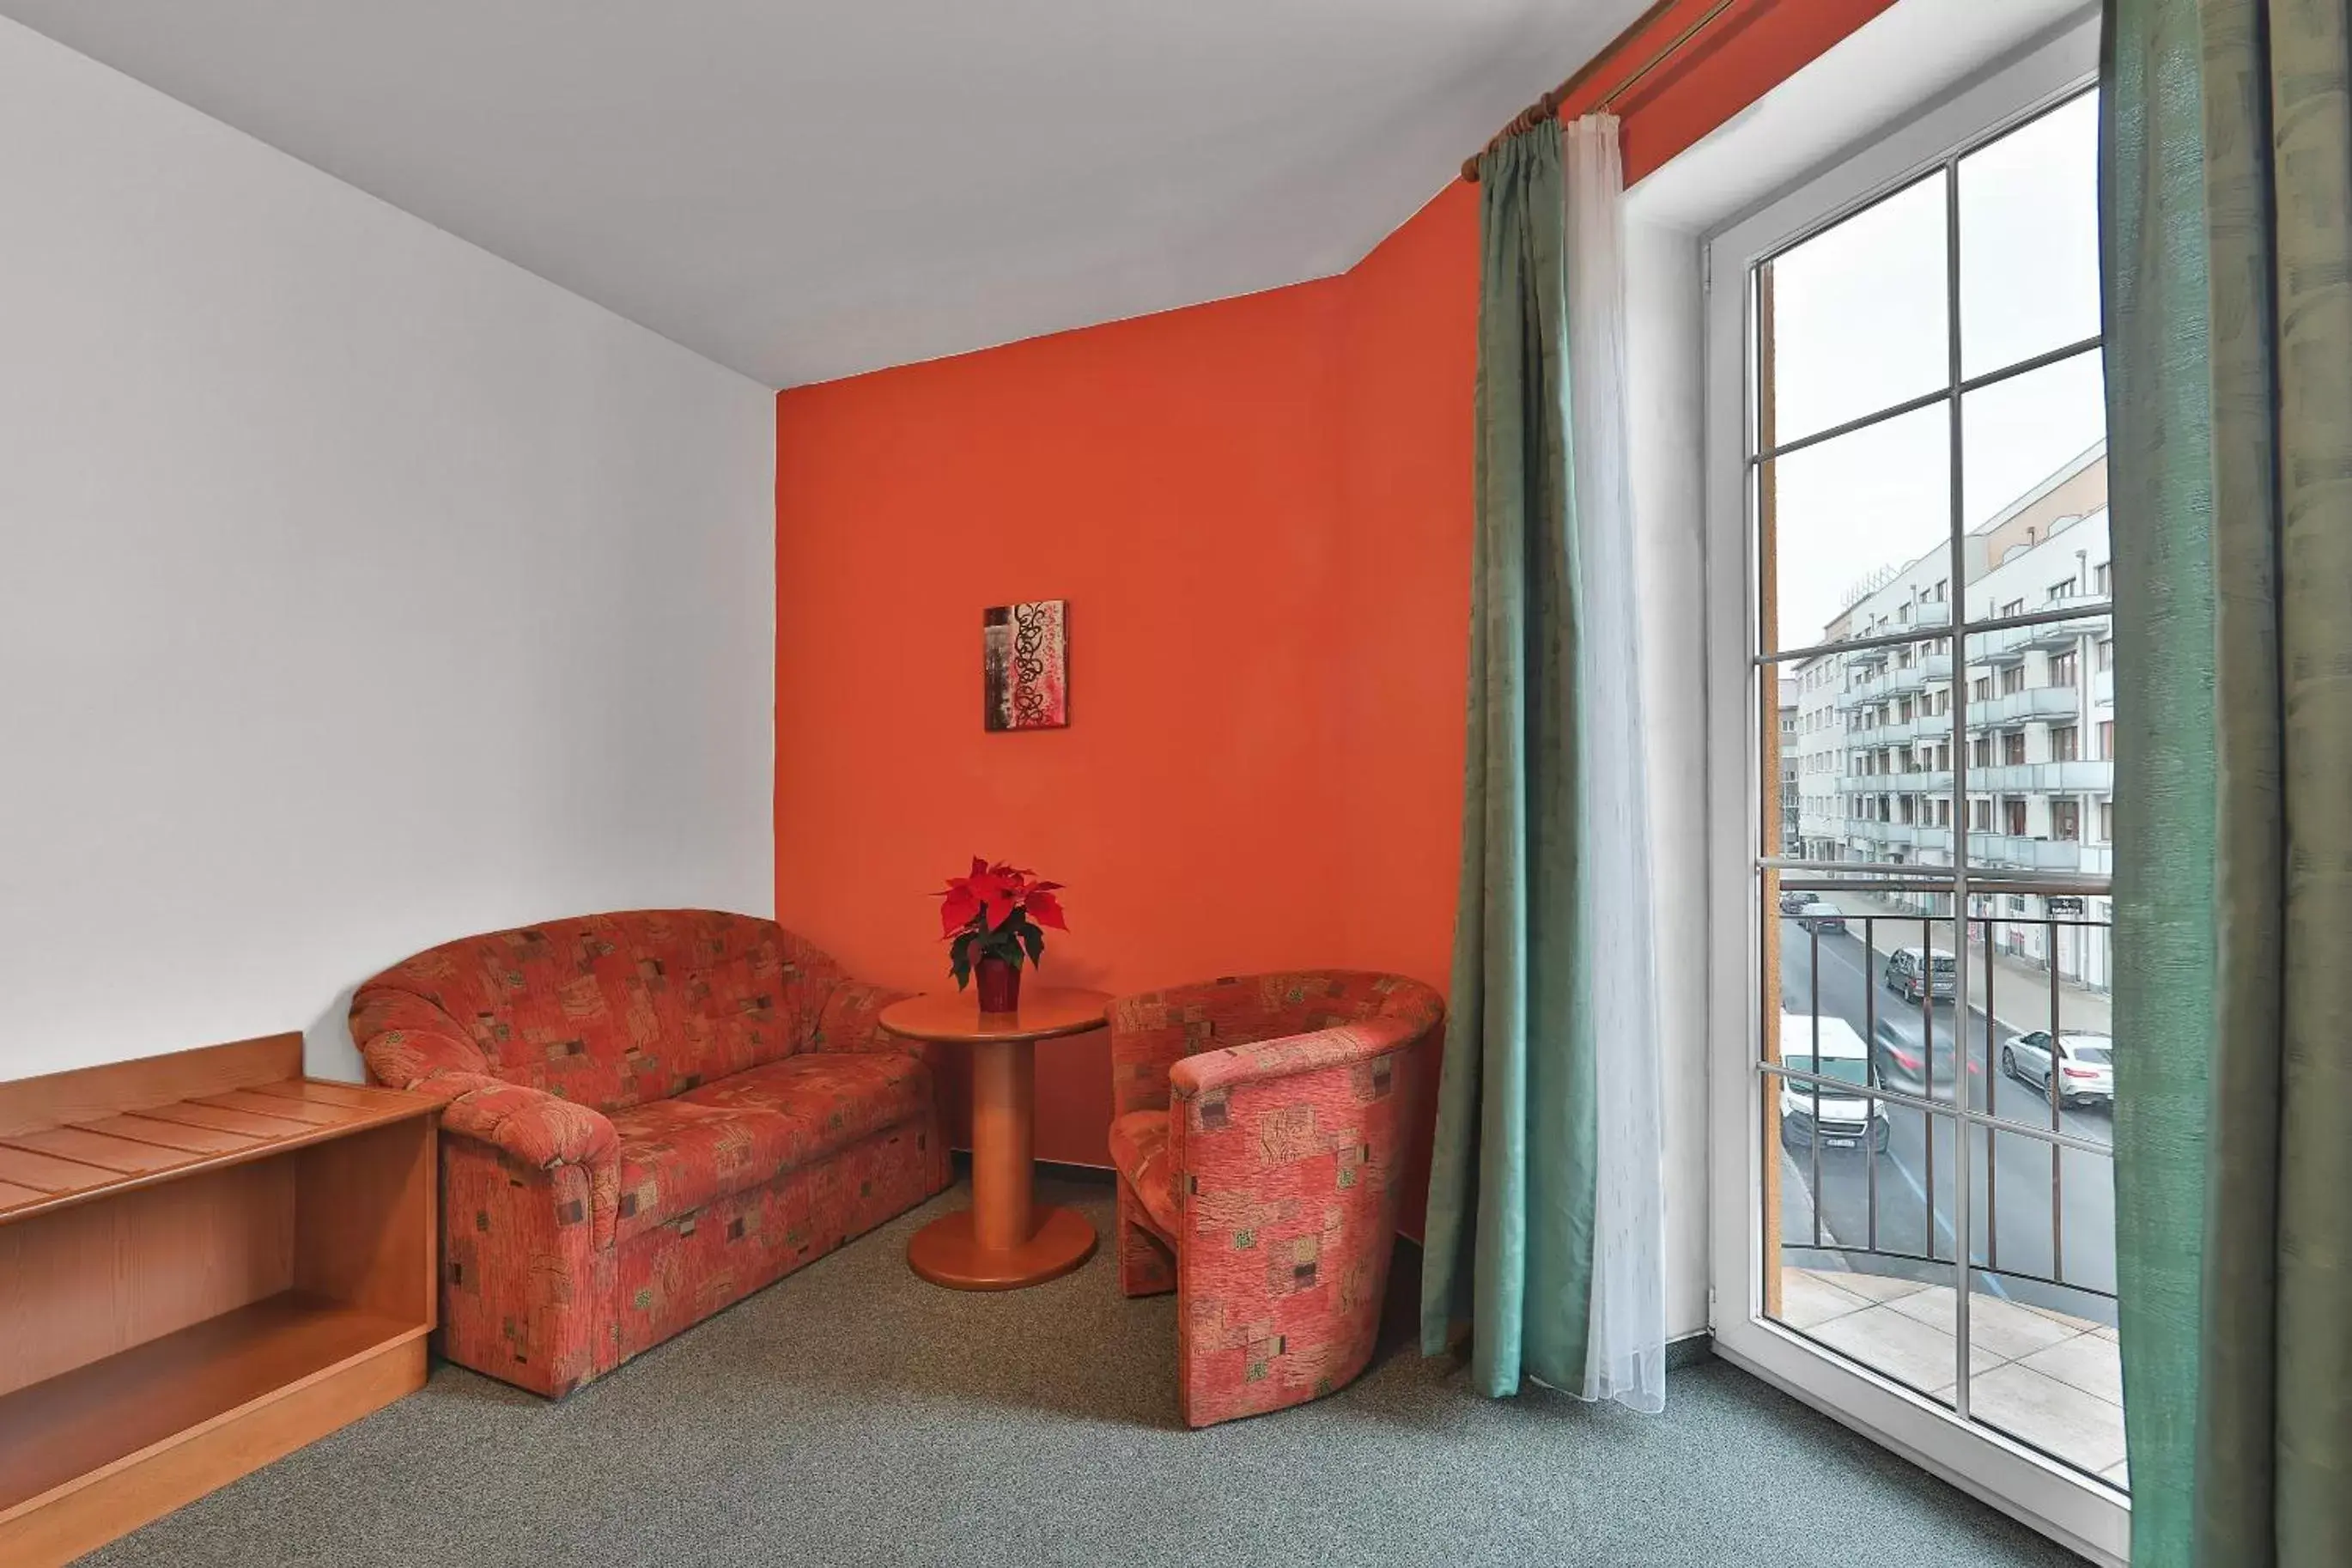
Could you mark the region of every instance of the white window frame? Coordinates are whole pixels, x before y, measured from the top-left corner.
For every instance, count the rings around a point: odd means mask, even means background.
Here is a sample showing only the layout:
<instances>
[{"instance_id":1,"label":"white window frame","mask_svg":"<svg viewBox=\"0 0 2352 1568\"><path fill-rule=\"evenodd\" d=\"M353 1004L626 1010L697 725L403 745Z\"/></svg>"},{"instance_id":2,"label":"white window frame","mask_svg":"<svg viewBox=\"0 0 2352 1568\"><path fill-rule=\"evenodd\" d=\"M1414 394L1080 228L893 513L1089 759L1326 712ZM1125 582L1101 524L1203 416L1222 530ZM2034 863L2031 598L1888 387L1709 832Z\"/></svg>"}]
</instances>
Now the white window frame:
<instances>
[{"instance_id":1,"label":"white window frame","mask_svg":"<svg viewBox=\"0 0 2352 1568\"><path fill-rule=\"evenodd\" d=\"M2128 1557L2130 1506L2111 1489L1983 1426L1960 1423L1947 1407L1765 1319L1761 1311L1762 1085L1758 1072L1762 913L1758 868L1762 819L1754 600L1755 563L1747 468L1750 266L1770 253L1937 166L1953 150L2070 97L2097 77L2098 26L2085 22L1957 92L1781 197L1706 237L1706 602L1707 637L1709 1016L1711 1319L1717 1353L2093 1561L2124 1568Z\"/></svg>"}]
</instances>

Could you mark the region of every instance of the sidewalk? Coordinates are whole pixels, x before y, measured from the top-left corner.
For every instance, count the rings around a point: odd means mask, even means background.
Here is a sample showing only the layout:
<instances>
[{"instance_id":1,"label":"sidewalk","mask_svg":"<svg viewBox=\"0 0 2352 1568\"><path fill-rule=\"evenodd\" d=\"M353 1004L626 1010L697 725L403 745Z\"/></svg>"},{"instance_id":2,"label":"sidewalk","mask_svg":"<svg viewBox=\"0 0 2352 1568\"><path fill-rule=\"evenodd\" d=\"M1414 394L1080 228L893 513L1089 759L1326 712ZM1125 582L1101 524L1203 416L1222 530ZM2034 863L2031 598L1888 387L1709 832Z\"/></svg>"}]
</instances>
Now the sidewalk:
<instances>
[{"instance_id":1,"label":"sidewalk","mask_svg":"<svg viewBox=\"0 0 2352 1568\"><path fill-rule=\"evenodd\" d=\"M2032 963L1996 952L1991 959L1993 1015L1999 1024L2017 1034L2050 1028L2051 972ZM1882 954L1898 947L1917 945L1921 938L1921 918L1872 895L1841 890L1833 900L1849 917L1849 931L1858 941L1863 935L1861 916L1882 917L1870 932L1876 952ZM2061 1033L2112 1034L2110 997L2061 980L2057 987L2059 1024ZM1971 941L1966 963L1972 1011L1982 1012L1986 954L1981 942ZM1937 922L1948 934L1948 919Z\"/></svg>"}]
</instances>

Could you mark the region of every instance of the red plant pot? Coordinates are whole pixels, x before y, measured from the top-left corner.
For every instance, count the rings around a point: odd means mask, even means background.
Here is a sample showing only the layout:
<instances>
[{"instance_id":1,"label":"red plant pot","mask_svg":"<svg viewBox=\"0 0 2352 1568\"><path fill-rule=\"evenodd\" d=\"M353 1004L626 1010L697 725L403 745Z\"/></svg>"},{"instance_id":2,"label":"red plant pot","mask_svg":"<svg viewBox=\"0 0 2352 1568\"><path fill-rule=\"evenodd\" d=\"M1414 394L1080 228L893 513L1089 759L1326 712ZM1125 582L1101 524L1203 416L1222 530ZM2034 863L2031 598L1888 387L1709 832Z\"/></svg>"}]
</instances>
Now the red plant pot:
<instances>
[{"instance_id":1,"label":"red plant pot","mask_svg":"<svg viewBox=\"0 0 2352 1568\"><path fill-rule=\"evenodd\" d=\"M979 1011L991 1014L1010 1014L1017 1010L1021 974L1020 969L1010 962L1000 958L982 957L974 965Z\"/></svg>"}]
</instances>

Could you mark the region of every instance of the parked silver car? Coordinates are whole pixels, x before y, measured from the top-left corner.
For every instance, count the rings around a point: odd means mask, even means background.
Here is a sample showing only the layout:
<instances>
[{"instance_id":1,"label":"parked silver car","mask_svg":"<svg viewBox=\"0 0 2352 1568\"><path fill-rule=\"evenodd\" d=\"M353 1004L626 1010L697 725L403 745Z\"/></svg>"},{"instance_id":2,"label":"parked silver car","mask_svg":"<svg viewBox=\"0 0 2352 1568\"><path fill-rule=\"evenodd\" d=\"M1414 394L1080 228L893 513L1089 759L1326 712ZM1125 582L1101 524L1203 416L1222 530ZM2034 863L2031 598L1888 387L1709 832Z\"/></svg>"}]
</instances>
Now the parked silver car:
<instances>
[{"instance_id":1,"label":"parked silver car","mask_svg":"<svg viewBox=\"0 0 2352 1568\"><path fill-rule=\"evenodd\" d=\"M2112 1107L2115 1094L2112 1060L2113 1038L2105 1034L2063 1033L2056 1037L2055 1069L2059 1097L2063 1104L2101 1103ZM2000 1058L2003 1073L2032 1085L2046 1096L2050 1091L2053 1068L2052 1036L2042 1030L2020 1036L2003 1047Z\"/></svg>"},{"instance_id":2,"label":"parked silver car","mask_svg":"<svg viewBox=\"0 0 2352 1568\"><path fill-rule=\"evenodd\" d=\"M1930 993L1936 1001L1950 1001L1956 994L1957 964L1953 954L1948 951L1905 947L1891 952L1882 973L1882 983L1911 1003L1917 1003Z\"/></svg>"},{"instance_id":3,"label":"parked silver car","mask_svg":"<svg viewBox=\"0 0 2352 1568\"><path fill-rule=\"evenodd\" d=\"M1807 931L1843 934L1846 929L1844 915L1838 907L1825 900L1815 899L1807 902L1796 914L1796 923Z\"/></svg>"}]
</instances>

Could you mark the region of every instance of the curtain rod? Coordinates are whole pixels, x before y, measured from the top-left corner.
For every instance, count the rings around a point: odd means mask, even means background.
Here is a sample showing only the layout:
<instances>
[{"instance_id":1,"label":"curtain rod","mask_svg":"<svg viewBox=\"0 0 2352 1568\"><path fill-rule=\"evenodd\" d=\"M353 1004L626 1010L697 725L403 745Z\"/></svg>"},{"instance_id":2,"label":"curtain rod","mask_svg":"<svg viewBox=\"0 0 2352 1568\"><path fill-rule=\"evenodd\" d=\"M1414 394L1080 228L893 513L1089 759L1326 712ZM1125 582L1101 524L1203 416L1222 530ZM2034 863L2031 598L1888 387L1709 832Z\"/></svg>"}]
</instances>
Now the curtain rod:
<instances>
[{"instance_id":1,"label":"curtain rod","mask_svg":"<svg viewBox=\"0 0 2352 1568\"><path fill-rule=\"evenodd\" d=\"M1672 11L1680 0L1660 0L1574 75L1524 110L1487 142L1486 150L1556 115L1567 99L1609 65L1629 41L1641 36ZM1671 40L1601 97L1595 106L1603 111L1661 66L1671 60L1738 1L1716 0ZM1478 155L1465 160L1461 171L1464 181L1477 183Z\"/></svg>"}]
</instances>

